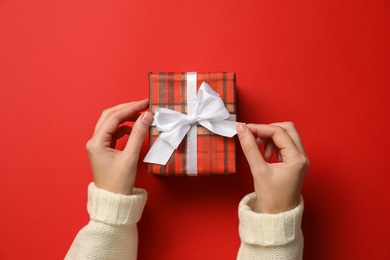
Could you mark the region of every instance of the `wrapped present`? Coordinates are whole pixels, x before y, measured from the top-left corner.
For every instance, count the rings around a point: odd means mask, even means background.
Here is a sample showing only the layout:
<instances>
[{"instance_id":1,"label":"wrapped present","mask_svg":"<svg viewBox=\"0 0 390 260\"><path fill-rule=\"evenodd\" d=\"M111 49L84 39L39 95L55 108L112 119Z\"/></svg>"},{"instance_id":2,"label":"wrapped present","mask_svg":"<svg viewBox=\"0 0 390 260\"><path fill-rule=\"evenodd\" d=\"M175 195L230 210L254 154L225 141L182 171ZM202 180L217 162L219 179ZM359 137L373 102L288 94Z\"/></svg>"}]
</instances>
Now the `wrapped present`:
<instances>
[{"instance_id":1,"label":"wrapped present","mask_svg":"<svg viewBox=\"0 0 390 260\"><path fill-rule=\"evenodd\" d=\"M187 175L191 176L212 175L228 175L236 172L236 164L235 141L233 137L236 133L235 127L237 123L235 118L236 110L235 73L219 72L207 73L185 72L161 72L157 73L149 73L150 87L150 110L154 115L154 121L150 129L149 139L150 149L143 162L149 163L149 172L158 175Z\"/></svg>"}]
</instances>

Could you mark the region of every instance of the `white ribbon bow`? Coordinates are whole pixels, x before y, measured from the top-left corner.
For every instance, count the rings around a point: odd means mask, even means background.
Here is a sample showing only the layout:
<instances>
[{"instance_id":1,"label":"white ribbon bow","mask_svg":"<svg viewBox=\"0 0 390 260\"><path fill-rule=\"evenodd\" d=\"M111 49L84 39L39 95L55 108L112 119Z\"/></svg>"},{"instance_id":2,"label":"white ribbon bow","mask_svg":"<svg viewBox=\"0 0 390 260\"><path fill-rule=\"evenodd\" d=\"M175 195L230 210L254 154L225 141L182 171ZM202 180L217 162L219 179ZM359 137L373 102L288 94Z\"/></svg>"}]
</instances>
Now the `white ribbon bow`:
<instances>
[{"instance_id":1,"label":"white ribbon bow","mask_svg":"<svg viewBox=\"0 0 390 260\"><path fill-rule=\"evenodd\" d=\"M157 108L154 117L154 121L157 130L161 132L157 139L149 151L144 160L144 162L165 165L188 131L198 123L212 132L219 135L227 137L233 137L236 133L236 126L239 122L227 120L230 116L222 100L216 92L205 82L203 82L199 89L195 100L191 104L195 109L188 109L188 111L194 111L193 114L186 115L176 111L164 108Z\"/></svg>"}]
</instances>

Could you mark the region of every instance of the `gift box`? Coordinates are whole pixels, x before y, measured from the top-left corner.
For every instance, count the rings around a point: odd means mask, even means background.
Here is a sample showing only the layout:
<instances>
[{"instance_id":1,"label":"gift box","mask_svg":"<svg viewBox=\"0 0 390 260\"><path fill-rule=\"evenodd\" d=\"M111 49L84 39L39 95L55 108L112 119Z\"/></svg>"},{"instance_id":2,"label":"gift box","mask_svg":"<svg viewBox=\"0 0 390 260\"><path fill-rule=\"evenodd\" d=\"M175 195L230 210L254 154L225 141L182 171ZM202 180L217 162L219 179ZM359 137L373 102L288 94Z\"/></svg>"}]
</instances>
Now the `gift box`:
<instances>
[{"instance_id":1,"label":"gift box","mask_svg":"<svg viewBox=\"0 0 390 260\"><path fill-rule=\"evenodd\" d=\"M150 87L150 110L154 115L154 122L151 126L149 136L150 150L144 161L149 163L149 172L158 175L186 175L190 176L219 175L228 175L236 172L236 155L235 150L236 146L234 138L225 136L217 131L221 129L219 123L224 127L228 126L231 136L235 134L236 96L236 82L235 73L221 72L204 73L186 72L160 72L156 73L149 73ZM182 140L177 142L178 146L172 148L164 142L169 138L174 139L185 134L180 132L170 133L170 137L164 137L158 127L163 119L171 120L172 117L181 118L190 122L189 126L182 127L188 130ZM216 113L216 118L222 113L224 118L214 126L215 119L210 119L207 123L201 118L208 117L208 113ZM150 154L156 157L165 157L161 163L151 163ZM194 122L194 109L198 111L207 106L200 115L196 116L200 122ZM196 103L200 96L206 100L200 105ZM172 151L165 151L160 145L168 146ZM166 123L169 126L177 122ZM159 137L164 140L157 140ZM167 132L172 131L168 128Z\"/></svg>"}]
</instances>

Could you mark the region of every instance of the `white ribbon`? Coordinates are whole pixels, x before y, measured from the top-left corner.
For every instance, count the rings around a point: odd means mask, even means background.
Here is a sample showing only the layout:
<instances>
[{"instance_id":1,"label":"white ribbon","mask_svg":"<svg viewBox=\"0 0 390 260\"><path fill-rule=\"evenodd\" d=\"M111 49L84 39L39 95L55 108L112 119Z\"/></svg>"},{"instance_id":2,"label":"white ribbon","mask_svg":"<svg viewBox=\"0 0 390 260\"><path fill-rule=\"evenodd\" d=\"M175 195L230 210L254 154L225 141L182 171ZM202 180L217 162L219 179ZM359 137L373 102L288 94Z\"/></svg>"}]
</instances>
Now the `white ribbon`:
<instances>
[{"instance_id":1,"label":"white ribbon","mask_svg":"<svg viewBox=\"0 0 390 260\"><path fill-rule=\"evenodd\" d=\"M165 165L171 156L191 127L195 127L198 123L212 132L225 137L233 137L236 133L236 126L239 122L227 120L230 116L222 100L216 92L205 82L203 82L200 87L196 96L196 100L190 104L192 113L186 115L176 111L164 108L157 108L154 115L154 121L157 130L161 132L149 151L144 160L144 162Z\"/></svg>"}]
</instances>

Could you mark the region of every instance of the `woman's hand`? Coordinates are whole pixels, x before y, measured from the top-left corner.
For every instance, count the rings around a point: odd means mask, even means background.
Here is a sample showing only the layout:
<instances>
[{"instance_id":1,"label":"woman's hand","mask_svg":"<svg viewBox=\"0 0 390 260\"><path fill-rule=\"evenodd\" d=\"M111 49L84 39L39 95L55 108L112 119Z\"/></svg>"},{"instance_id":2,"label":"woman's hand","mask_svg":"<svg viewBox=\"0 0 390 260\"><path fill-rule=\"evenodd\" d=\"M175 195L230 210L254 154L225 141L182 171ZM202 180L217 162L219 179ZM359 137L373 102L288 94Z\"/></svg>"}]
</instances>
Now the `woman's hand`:
<instances>
[{"instance_id":1,"label":"woman's hand","mask_svg":"<svg viewBox=\"0 0 390 260\"><path fill-rule=\"evenodd\" d=\"M259 207L261 212L274 214L290 210L296 207L299 202L300 194L304 179L309 166L309 161L302 145L301 140L297 131L292 123L275 123L270 125L260 124L237 125L238 136L244 153L248 161L254 180L254 185ZM272 157L275 151L279 162L271 163L265 161ZM258 147L264 144L264 153L262 153Z\"/></svg>"},{"instance_id":2,"label":"woman's hand","mask_svg":"<svg viewBox=\"0 0 390 260\"><path fill-rule=\"evenodd\" d=\"M153 118L152 114L149 112L140 113L148 108L148 100L146 99L141 101L126 103L104 110L100 118L97 123L93 136L88 142L86 146L90 160L95 185L99 188L112 192L128 195L132 193L136 176L137 166L140 150L146 134L147 133ZM116 141L125 135L130 135L125 148L121 151L115 149ZM121 125L127 121L135 121L132 128L126 125Z\"/></svg>"}]
</instances>

